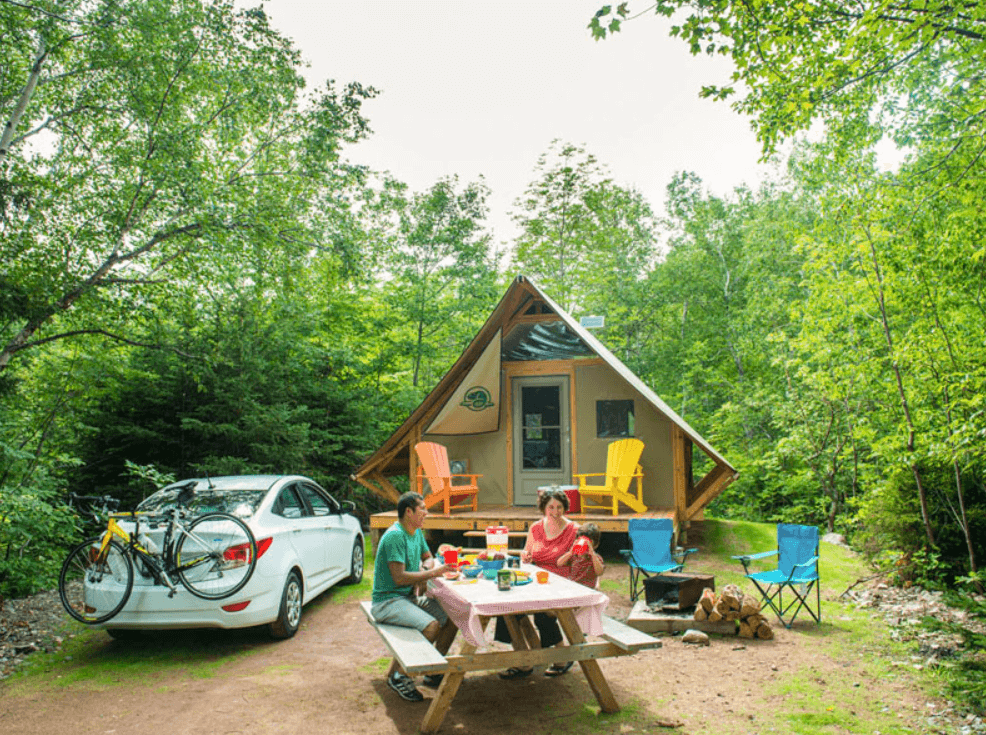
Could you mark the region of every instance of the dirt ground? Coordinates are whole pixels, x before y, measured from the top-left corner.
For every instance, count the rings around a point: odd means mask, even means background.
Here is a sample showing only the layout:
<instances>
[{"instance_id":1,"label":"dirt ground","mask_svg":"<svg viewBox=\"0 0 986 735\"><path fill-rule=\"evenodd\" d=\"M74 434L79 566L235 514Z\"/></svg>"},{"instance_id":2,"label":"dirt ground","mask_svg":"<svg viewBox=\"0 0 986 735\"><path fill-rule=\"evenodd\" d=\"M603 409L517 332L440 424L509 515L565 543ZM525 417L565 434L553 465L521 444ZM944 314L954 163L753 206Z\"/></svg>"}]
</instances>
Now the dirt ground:
<instances>
[{"instance_id":1,"label":"dirt ground","mask_svg":"<svg viewBox=\"0 0 986 735\"><path fill-rule=\"evenodd\" d=\"M119 669L98 680L74 681L64 651L52 654L57 663L47 678L0 681L0 732L27 735L71 732L77 735L162 732L173 734L358 733L415 734L429 703L406 703L385 685L386 650L357 607L358 599L341 588L306 606L302 629L291 641L271 642L263 631L177 631L125 644L100 633L79 658L120 661ZM807 672L807 700L825 696L832 683L856 692L857 701L883 701L886 720L894 724L881 732L960 732L933 716L945 703L929 701L907 676L873 676L857 653L838 659L824 652L818 627L798 624L790 631L778 627L773 641L747 641L733 637L713 636L709 647L695 647L669 635L662 648L599 662L623 711L614 717L598 715L597 703L578 667L559 679L536 674L520 681L502 681L493 673L468 674L443 724L440 732L494 735L524 731L535 733L737 733L792 732L765 717L783 701L788 711L803 693L787 693L775 685L795 672ZM173 662L175 647L190 640L214 654L215 666L208 673ZM130 651L164 660L152 678L132 674L124 663ZM630 599L614 596L608 613L621 620L629 613ZM826 619L825 642L849 632L845 622ZM840 726L816 731L850 732ZM606 574L627 574L620 566ZM429 699L435 690L420 688Z\"/></svg>"}]
</instances>

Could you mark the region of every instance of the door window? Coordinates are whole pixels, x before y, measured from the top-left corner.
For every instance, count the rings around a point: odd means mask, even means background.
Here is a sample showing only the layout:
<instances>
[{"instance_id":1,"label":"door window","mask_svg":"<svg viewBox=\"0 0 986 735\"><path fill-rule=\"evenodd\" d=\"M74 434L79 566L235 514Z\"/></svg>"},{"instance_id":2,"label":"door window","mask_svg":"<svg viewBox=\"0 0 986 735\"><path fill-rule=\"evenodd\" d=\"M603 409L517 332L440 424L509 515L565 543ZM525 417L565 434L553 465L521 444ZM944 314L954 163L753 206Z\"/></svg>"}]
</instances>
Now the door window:
<instances>
[{"instance_id":1,"label":"door window","mask_svg":"<svg viewBox=\"0 0 986 735\"><path fill-rule=\"evenodd\" d=\"M294 484L283 489L280 493L273 509L274 513L288 519L295 519L303 517L306 513L305 507Z\"/></svg>"},{"instance_id":2,"label":"door window","mask_svg":"<svg viewBox=\"0 0 986 735\"><path fill-rule=\"evenodd\" d=\"M523 386L521 399L523 422L522 435L522 460L524 469L559 469L562 465L561 442L561 419L560 390L558 386Z\"/></svg>"},{"instance_id":3,"label":"door window","mask_svg":"<svg viewBox=\"0 0 986 735\"><path fill-rule=\"evenodd\" d=\"M314 488L309 485L302 485L301 488L304 495L311 507L312 514L317 517L330 515L331 509L329 502L325 497Z\"/></svg>"}]
</instances>

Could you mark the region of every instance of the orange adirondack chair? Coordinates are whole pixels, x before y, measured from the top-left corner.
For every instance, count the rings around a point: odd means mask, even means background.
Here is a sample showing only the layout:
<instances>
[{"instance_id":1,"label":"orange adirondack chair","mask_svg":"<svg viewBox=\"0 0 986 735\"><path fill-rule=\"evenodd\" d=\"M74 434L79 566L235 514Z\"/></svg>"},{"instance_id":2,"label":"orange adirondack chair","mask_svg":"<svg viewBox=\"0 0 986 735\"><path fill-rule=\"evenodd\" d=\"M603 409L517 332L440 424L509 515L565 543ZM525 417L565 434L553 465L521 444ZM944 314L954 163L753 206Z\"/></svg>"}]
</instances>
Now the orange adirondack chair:
<instances>
[{"instance_id":1,"label":"orange adirondack chair","mask_svg":"<svg viewBox=\"0 0 986 735\"><path fill-rule=\"evenodd\" d=\"M587 510L610 510L614 516L618 514L618 507L621 502L640 514L648 510L642 499L642 484L643 473L639 461L645 444L638 439L623 439L611 443L608 448L607 468L605 473L576 474L583 512ZM589 484L586 480L591 477L605 477L603 485ZM630 488L632 480L636 480L636 493L631 492Z\"/></svg>"},{"instance_id":2,"label":"orange adirondack chair","mask_svg":"<svg viewBox=\"0 0 986 735\"><path fill-rule=\"evenodd\" d=\"M444 514L449 515L452 509L477 511L477 495L479 491L477 480L481 475L451 475L447 450L445 446L431 442L421 442L415 445L415 450L419 459L418 476L419 492L423 495L426 508L442 502ZM454 484L454 479L467 478L466 484ZM431 492L426 493L423 486L426 479Z\"/></svg>"}]
</instances>

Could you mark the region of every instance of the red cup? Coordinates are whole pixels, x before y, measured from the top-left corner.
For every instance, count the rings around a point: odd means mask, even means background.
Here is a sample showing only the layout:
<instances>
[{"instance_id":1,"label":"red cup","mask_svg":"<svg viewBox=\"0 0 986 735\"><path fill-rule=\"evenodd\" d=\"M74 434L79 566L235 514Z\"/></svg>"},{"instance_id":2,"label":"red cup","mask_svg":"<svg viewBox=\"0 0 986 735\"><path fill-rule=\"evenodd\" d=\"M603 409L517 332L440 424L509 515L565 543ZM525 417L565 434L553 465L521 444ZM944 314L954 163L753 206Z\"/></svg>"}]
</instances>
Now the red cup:
<instances>
[{"instance_id":1,"label":"red cup","mask_svg":"<svg viewBox=\"0 0 986 735\"><path fill-rule=\"evenodd\" d=\"M448 549L443 552L444 561L447 564L458 566L458 553L457 549Z\"/></svg>"}]
</instances>

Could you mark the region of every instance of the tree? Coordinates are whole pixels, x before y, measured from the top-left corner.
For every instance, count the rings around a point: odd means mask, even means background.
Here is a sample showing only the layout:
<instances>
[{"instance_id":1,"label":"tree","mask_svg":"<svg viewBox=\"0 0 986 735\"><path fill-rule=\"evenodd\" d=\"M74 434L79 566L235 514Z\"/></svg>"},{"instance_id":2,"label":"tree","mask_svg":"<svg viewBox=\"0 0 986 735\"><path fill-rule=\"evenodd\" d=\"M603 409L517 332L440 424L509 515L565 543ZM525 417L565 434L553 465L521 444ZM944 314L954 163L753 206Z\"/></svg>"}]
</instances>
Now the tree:
<instances>
[{"instance_id":1,"label":"tree","mask_svg":"<svg viewBox=\"0 0 986 735\"><path fill-rule=\"evenodd\" d=\"M622 309L635 284L642 280L657 258L655 220L650 206L639 192L614 184L604 166L583 148L555 140L547 152L539 157L535 169L536 178L528 186L523 196L515 202L514 220L522 229L516 243L514 264L520 271L533 277L570 313L590 311L612 314L614 324L619 323L624 351L629 350L636 329Z\"/></svg>"},{"instance_id":2,"label":"tree","mask_svg":"<svg viewBox=\"0 0 986 735\"><path fill-rule=\"evenodd\" d=\"M387 234L390 241L383 255L384 299L388 307L385 317L389 323L382 328L394 352L402 360L410 357L410 384L415 387L434 383L474 335L494 298L496 263L490 247L490 236L483 226L488 211L486 200L489 190L482 181L460 186L456 176L439 181L425 192L409 194L404 185L392 181L385 192L385 217L391 221Z\"/></svg>"},{"instance_id":3,"label":"tree","mask_svg":"<svg viewBox=\"0 0 986 735\"><path fill-rule=\"evenodd\" d=\"M809 264L806 272L810 295L802 308L802 332L794 344L816 371L832 362L843 367L830 372L829 382L846 381L851 373L855 393L868 396L871 406L854 428L854 434L863 433L873 458L871 466L891 479L872 478L871 483L888 486L892 492L913 492L927 549L940 546L943 531L959 528L971 572L977 571L976 513L968 513L967 485L979 486L984 457L970 435L984 430L978 394L982 389L982 262L967 255L978 247L983 218L969 215L969 202L981 196L982 178L971 178L941 193L933 180L918 188L913 172L928 163L917 159L898 174L875 175L864 158L857 163L864 172L856 176L835 175L830 156L818 156L801 170L801 179L816 192L822 216L803 241ZM915 210L914 196L926 201ZM897 181L911 181L908 187L892 185ZM900 469L911 475L906 482Z\"/></svg>"},{"instance_id":4,"label":"tree","mask_svg":"<svg viewBox=\"0 0 986 735\"><path fill-rule=\"evenodd\" d=\"M737 97L734 108L750 116L766 152L773 152L781 140L820 122L853 146L865 137L870 143L887 133L901 147L925 141L945 141L945 149L968 147L982 152L986 88L982 72L986 37L986 8L980 2L954 3L943 0L877 0L855 3L809 0L797 3L725 0L658 0L648 9L672 20L670 34L687 42L692 53L730 56L735 66L731 85L703 87L701 94L718 99ZM620 30L623 21L632 17L629 2L601 7L590 22L591 32L598 39Z\"/></svg>"},{"instance_id":5,"label":"tree","mask_svg":"<svg viewBox=\"0 0 986 735\"><path fill-rule=\"evenodd\" d=\"M514 263L520 271L533 277L569 312L573 312L583 305L584 290L580 285L593 270L590 263L593 235L597 225L596 216L589 201L609 180L607 172L584 148L554 140L547 152L539 156L535 168L535 180L529 184L523 196L516 201L513 220L522 230L516 241Z\"/></svg>"},{"instance_id":6,"label":"tree","mask_svg":"<svg viewBox=\"0 0 986 735\"><path fill-rule=\"evenodd\" d=\"M20 91L7 82L2 98L10 131L19 125L26 132L9 136L13 146L6 154L0 243L1 281L22 296L3 330L0 372L22 351L59 339L91 333L126 342L133 323L149 316L147 307L172 280L194 278L217 257L235 256L246 249L279 247L303 254L326 236L314 208L321 188L338 188L351 172L338 162L340 146L364 136L368 127L359 113L362 100L373 92L355 83L338 92L330 85L305 102L298 53L269 27L262 10L237 11L231 2L151 0L147 2L79 4L76 18L68 20L4 3L7 25L18 31L17 40L53 50L33 64L20 64L25 77ZM26 141L44 132L45 139L32 147Z\"/></svg>"}]
</instances>

